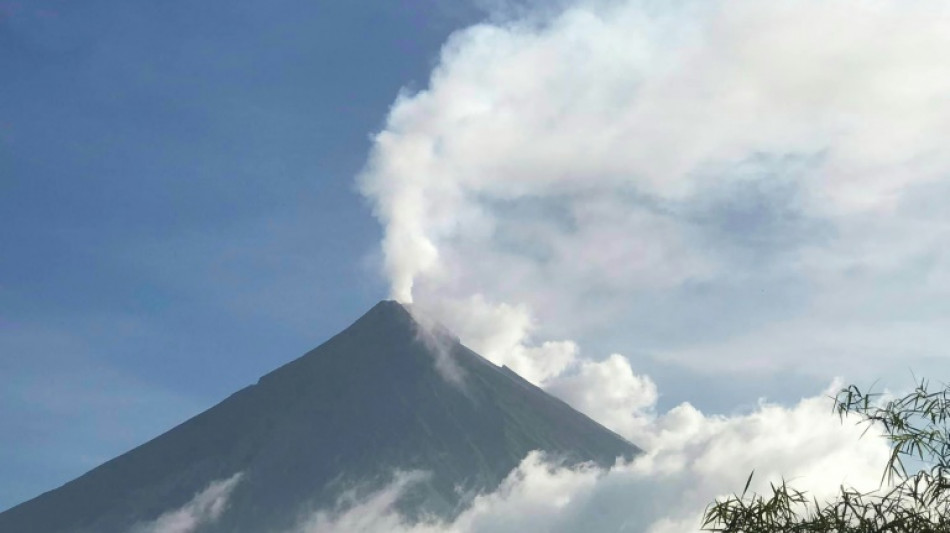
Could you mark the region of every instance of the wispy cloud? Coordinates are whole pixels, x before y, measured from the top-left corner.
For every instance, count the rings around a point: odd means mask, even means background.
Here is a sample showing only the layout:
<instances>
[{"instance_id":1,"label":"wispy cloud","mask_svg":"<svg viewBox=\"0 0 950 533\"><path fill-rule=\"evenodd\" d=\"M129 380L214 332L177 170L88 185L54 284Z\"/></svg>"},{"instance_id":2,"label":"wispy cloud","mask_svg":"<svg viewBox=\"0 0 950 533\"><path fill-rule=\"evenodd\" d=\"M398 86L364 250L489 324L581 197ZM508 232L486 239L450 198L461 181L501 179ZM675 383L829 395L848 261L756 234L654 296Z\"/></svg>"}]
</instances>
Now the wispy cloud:
<instances>
[{"instance_id":1,"label":"wispy cloud","mask_svg":"<svg viewBox=\"0 0 950 533\"><path fill-rule=\"evenodd\" d=\"M396 533L414 528L408 521L401 516L396 509L396 503L412 486L424 480L428 476L423 472L414 471L410 472L397 472L389 484L361 499L352 490L340 496L335 509L318 511L307 517L289 533L330 533L339 531L366 532L389 532Z\"/></svg>"},{"instance_id":2,"label":"wispy cloud","mask_svg":"<svg viewBox=\"0 0 950 533\"><path fill-rule=\"evenodd\" d=\"M195 531L201 526L216 521L225 510L231 493L242 479L243 473L238 473L228 478L212 482L208 487L194 496L192 500L178 509L166 512L152 522L141 524L133 528L131 533L191 533Z\"/></svg>"}]
</instances>

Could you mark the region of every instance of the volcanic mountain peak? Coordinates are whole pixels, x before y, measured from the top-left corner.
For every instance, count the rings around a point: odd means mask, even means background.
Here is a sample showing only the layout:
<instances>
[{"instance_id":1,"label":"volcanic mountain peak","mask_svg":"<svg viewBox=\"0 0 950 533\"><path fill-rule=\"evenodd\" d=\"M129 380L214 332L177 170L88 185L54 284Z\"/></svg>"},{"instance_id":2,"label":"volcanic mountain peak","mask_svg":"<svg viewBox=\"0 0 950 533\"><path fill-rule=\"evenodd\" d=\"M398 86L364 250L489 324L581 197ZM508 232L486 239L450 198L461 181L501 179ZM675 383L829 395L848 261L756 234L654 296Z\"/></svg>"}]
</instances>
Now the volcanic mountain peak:
<instances>
[{"instance_id":1,"label":"volcanic mountain peak","mask_svg":"<svg viewBox=\"0 0 950 533\"><path fill-rule=\"evenodd\" d=\"M356 486L373 487L390 480L394 471L429 472L400 503L400 510L411 515L422 511L450 517L467 505L466 495L494 489L531 450L541 450L574 461L593 461L605 466L638 452L638 448L506 369L491 364L444 332L420 325L402 304L384 300L339 334L303 356L275 370L210 409L149 442L102 465L62 487L0 514L0 532L65 533L126 533L134 524L153 521L166 512L180 508L216 481L230 480L227 507L194 531L244 533L290 530L303 512L334 505L342 490ZM444 379L449 364L457 379Z\"/></svg>"}]
</instances>

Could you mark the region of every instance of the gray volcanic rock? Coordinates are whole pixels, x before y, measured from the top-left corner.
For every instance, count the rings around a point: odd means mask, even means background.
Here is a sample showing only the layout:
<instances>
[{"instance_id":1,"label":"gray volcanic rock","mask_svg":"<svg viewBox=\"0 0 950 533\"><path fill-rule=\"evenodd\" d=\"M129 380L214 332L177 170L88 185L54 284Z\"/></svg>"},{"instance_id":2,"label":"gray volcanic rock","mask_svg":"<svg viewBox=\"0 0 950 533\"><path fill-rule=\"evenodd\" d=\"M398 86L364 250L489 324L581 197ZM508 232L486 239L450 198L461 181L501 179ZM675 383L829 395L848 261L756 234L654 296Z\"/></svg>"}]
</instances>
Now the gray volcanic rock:
<instances>
[{"instance_id":1,"label":"gray volcanic rock","mask_svg":"<svg viewBox=\"0 0 950 533\"><path fill-rule=\"evenodd\" d=\"M241 474L217 520L199 527L198 532L257 533L288 530L306 511L333 506L342 490L357 488L371 490L391 481L394 471L420 470L430 473L399 502L400 509L410 515L423 512L449 517L459 512L473 492L493 490L531 450L542 450L570 462L593 461L604 466L640 451L633 445L505 368L493 365L444 332L427 333L401 304L385 300L374 307L354 324L319 347L267 375L208 410L156 438L62 486L0 514L0 533L124 533L188 502L213 482ZM442 377L448 367L457 380Z\"/></svg>"}]
</instances>

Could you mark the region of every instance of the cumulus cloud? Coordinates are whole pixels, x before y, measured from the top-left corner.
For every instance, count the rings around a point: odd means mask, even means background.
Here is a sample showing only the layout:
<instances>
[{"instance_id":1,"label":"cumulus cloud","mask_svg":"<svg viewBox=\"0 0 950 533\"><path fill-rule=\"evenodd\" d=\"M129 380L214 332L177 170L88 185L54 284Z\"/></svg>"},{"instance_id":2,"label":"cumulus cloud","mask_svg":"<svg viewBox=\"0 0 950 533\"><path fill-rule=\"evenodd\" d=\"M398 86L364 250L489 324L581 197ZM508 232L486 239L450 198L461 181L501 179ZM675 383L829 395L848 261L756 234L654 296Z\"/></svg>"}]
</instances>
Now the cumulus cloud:
<instances>
[{"instance_id":1,"label":"cumulus cloud","mask_svg":"<svg viewBox=\"0 0 950 533\"><path fill-rule=\"evenodd\" d=\"M619 354L613 354L603 361L584 360L580 362L575 373L560 376L546 385L546 391L564 400L576 409L593 418L608 428L636 443L643 443L647 438L650 425L653 421L653 409L658 398L657 387L648 376L639 376L634 373L627 359Z\"/></svg>"},{"instance_id":2,"label":"cumulus cloud","mask_svg":"<svg viewBox=\"0 0 950 533\"><path fill-rule=\"evenodd\" d=\"M163 514L154 521L134 527L131 533L191 533L198 530L200 526L216 521L226 509L228 498L241 479L243 474L238 472L229 478L212 482L208 487L194 496L192 500L180 508Z\"/></svg>"},{"instance_id":3,"label":"cumulus cloud","mask_svg":"<svg viewBox=\"0 0 950 533\"><path fill-rule=\"evenodd\" d=\"M452 521L404 519L393 505L417 477L403 476L386 488L335 513L319 512L295 533L321 533L325 531L428 533L495 533L532 531L559 532L697 532L704 507L714 499L742 489L748 473L755 469L754 490L763 491L783 477L799 488L810 490L818 499L832 498L842 483L864 490L876 489L889 451L884 441L868 436L861 438L862 429L846 420L843 426L829 411L829 399L815 395L789 408L765 403L748 415L729 417L707 416L686 403L649 422L641 431L650 451L629 463L619 463L606 471L590 465L572 468L550 461L540 453L532 453L512 472L496 491L476 497L470 507Z\"/></svg>"}]
</instances>

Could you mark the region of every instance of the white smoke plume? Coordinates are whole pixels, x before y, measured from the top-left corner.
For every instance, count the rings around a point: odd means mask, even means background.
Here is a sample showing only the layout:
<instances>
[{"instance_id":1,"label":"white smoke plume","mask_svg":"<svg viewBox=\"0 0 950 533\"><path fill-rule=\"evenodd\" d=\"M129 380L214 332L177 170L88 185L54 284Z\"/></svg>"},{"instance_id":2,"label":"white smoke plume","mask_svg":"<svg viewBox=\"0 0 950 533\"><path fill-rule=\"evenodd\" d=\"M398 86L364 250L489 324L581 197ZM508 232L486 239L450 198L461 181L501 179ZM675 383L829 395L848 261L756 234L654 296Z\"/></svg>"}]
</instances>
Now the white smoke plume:
<instances>
[{"instance_id":1,"label":"white smoke plume","mask_svg":"<svg viewBox=\"0 0 950 533\"><path fill-rule=\"evenodd\" d=\"M907 332L914 335L913 358L930 358L948 342L945 299L933 295L950 293L947 247L950 216L938 201L950 191L950 154L941 143L950 133L949 5L936 0L775 0L698 0L668 4L633 0L578 1L552 14L520 3L515 15L459 31L448 42L425 90L402 94L394 104L358 183L384 228L384 268L396 299L443 312L440 319L473 347L541 382L568 368L575 347L568 343L544 346L545 337L578 340L607 332L662 360L708 372L785 371L792 366L821 380L848 373L865 359L904 366ZM823 365L798 365L802 354L823 354ZM604 326L629 316L627 336ZM784 332L782 342L769 341L776 331Z\"/></svg>"},{"instance_id":2,"label":"white smoke plume","mask_svg":"<svg viewBox=\"0 0 950 533\"><path fill-rule=\"evenodd\" d=\"M197 530L201 526L216 521L225 510L231 493L243 477L243 473L238 473L228 478L212 482L208 487L195 495L192 500L180 508L163 514L154 521L149 523L136 526L131 533L191 533Z\"/></svg>"},{"instance_id":3,"label":"white smoke plume","mask_svg":"<svg viewBox=\"0 0 950 533\"><path fill-rule=\"evenodd\" d=\"M708 417L687 403L658 415L656 385L620 355L590 360L581 346L631 353L705 378L692 389L699 392L715 379L730 385L804 376L825 382L835 375L872 380L913 365L919 372L948 367L944 347L950 344L950 212L942 205L950 193L950 152L942 146L950 131L950 4L935 0L691 0L665 4L643 0L577 0L538 10L529 2L489 2L501 6L490 21L458 32L446 43L426 89L398 96L358 183L384 229L382 266L394 297L436 317L477 352L518 372L648 450L646 456L606 473L553 467L534 455L494 495L486 495L452 524L388 524L406 531L507 531L680 531L694 531L704 504L741 486L753 467L762 483L784 475L801 487L828 496L843 481L863 487L879 480L885 445L839 427L823 397L808 398L791 407L762 403L752 414ZM534 501L525 486L546 497Z\"/></svg>"}]
</instances>

